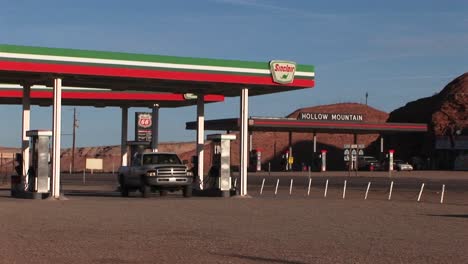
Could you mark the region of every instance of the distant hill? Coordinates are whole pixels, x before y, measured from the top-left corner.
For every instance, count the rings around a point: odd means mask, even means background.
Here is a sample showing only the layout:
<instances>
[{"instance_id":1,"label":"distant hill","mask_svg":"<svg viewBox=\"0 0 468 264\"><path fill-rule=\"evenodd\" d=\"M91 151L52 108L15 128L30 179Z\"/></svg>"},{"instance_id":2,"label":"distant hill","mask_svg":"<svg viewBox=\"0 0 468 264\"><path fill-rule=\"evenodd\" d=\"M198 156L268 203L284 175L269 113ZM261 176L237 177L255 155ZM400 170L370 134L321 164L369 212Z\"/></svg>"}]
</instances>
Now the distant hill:
<instances>
[{"instance_id":1,"label":"distant hill","mask_svg":"<svg viewBox=\"0 0 468 264\"><path fill-rule=\"evenodd\" d=\"M429 132L423 136L419 135L403 134L394 137L390 143L393 148L405 158L407 159L413 156L420 156L423 158L434 157L435 153L434 146L437 137L448 137L452 139L458 135L468 135L468 73L465 73L452 81L448 84L438 93L432 96L420 99L407 103L406 105L391 112L388 121L391 122L410 122L427 123L429 126ZM434 167L441 167L435 164ZM442 168L445 165L441 164Z\"/></svg>"}]
</instances>

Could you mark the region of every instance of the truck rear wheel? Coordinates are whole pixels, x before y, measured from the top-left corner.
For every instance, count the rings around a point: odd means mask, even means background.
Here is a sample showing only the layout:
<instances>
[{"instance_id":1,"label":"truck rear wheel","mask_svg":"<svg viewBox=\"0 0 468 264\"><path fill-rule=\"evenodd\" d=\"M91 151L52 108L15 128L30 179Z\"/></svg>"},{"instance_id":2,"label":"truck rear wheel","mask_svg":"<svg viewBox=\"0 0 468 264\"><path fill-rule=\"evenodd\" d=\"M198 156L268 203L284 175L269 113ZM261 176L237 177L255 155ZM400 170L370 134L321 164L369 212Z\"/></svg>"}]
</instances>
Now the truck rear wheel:
<instances>
[{"instance_id":1,"label":"truck rear wheel","mask_svg":"<svg viewBox=\"0 0 468 264\"><path fill-rule=\"evenodd\" d=\"M128 188L124 185L123 184L120 188L122 198L123 197L127 197L129 196L129 192Z\"/></svg>"},{"instance_id":2,"label":"truck rear wheel","mask_svg":"<svg viewBox=\"0 0 468 264\"><path fill-rule=\"evenodd\" d=\"M150 196L151 190L150 186L149 186L145 184L141 186L141 191L143 199L144 198L148 198Z\"/></svg>"},{"instance_id":3,"label":"truck rear wheel","mask_svg":"<svg viewBox=\"0 0 468 264\"><path fill-rule=\"evenodd\" d=\"M129 195L129 190L127 186L125 185L124 176L122 175L119 176L120 188L120 192L122 197L128 197Z\"/></svg>"},{"instance_id":4,"label":"truck rear wheel","mask_svg":"<svg viewBox=\"0 0 468 264\"><path fill-rule=\"evenodd\" d=\"M183 191L183 196L186 197L191 197L192 195L192 186L190 185L186 185L188 186L184 186Z\"/></svg>"}]
</instances>

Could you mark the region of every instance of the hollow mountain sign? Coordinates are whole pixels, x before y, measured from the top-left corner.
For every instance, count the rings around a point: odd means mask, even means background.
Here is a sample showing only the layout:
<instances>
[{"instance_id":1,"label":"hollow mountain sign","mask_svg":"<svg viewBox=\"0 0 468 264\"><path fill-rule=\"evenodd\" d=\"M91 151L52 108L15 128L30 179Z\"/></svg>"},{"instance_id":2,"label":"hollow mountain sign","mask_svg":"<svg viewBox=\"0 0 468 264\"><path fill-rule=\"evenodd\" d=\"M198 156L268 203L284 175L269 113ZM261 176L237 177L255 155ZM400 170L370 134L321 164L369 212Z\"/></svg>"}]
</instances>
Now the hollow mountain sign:
<instances>
[{"instance_id":1,"label":"hollow mountain sign","mask_svg":"<svg viewBox=\"0 0 468 264\"><path fill-rule=\"evenodd\" d=\"M274 60L270 61L270 69L272 76L274 82L281 84L288 84L293 82L296 69L296 64L295 62L287 61Z\"/></svg>"}]
</instances>

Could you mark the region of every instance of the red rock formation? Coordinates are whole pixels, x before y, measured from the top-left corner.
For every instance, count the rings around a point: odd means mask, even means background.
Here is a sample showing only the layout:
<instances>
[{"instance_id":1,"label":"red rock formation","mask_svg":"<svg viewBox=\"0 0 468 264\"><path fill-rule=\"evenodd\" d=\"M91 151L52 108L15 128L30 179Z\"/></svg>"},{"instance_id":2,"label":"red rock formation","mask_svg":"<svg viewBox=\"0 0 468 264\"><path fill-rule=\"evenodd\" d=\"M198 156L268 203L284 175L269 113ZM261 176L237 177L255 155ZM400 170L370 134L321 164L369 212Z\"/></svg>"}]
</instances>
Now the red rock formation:
<instances>
[{"instance_id":1,"label":"red rock formation","mask_svg":"<svg viewBox=\"0 0 468 264\"><path fill-rule=\"evenodd\" d=\"M414 156L420 156L426 159L438 159L435 149L435 138L441 136L454 137L456 133L465 133L468 128L468 114L467 110L468 102L468 73L465 73L454 80L444 87L442 91L430 97L424 98L408 103L404 106L391 112L389 117L388 122L404 122L427 123L429 127L429 133L423 136L419 135L398 135L390 139L391 146L397 150L397 153L402 153L403 157L408 159ZM437 164L432 161L432 168L448 168L446 164Z\"/></svg>"}]
</instances>

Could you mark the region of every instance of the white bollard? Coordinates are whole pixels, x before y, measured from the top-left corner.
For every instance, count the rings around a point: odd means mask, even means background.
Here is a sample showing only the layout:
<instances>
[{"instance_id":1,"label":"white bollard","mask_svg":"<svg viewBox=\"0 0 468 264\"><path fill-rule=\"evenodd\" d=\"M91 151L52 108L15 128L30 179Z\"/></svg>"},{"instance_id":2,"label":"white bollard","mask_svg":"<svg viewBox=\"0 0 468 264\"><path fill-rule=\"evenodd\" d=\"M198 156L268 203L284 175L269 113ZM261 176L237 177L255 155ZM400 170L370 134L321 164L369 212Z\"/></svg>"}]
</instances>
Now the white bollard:
<instances>
[{"instance_id":1,"label":"white bollard","mask_svg":"<svg viewBox=\"0 0 468 264\"><path fill-rule=\"evenodd\" d=\"M326 182L324 194L324 197L327 197L328 184L329 180L327 178Z\"/></svg>"},{"instance_id":2,"label":"white bollard","mask_svg":"<svg viewBox=\"0 0 468 264\"><path fill-rule=\"evenodd\" d=\"M422 183L420 191L418 197L417 202L420 202L420 198L421 199L424 187L424 185L426 184Z\"/></svg>"},{"instance_id":3,"label":"white bollard","mask_svg":"<svg viewBox=\"0 0 468 264\"><path fill-rule=\"evenodd\" d=\"M343 194L342 198L345 199L346 194L346 190L347 182L345 179L344 184L343 190Z\"/></svg>"},{"instance_id":4,"label":"white bollard","mask_svg":"<svg viewBox=\"0 0 468 264\"><path fill-rule=\"evenodd\" d=\"M293 181L293 179L291 179L290 184L290 188L289 195L293 194L292 193Z\"/></svg>"},{"instance_id":5,"label":"white bollard","mask_svg":"<svg viewBox=\"0 0 468 264\"><path fill-rule=\"evenodd\" d=\"M388 200L391 200L392 195L393 187L394 182L392 181L391 180L390 190L388 198Z\"/></svg>"},{"instance_id":6,"label":"white bollard","mask_svg":"<svg viewBox=\"0 0 468 264\"><path fill-rule=\"evenodd\" d=\"M442 204L444 200L445 188L445 184L442 185L442 190L440 202Z\"/></svg>"},{"instance_id":7,"label":"white bollard","mask_svg":"<svg viewBox=\"0 0 468 264\"><path fill-rule=\"evenodd\" d=\"M368 182L367 189L366 188L365 198L363 199L367 200L368 194L368 193L370 189L371 182Z\"/></svg>"},{"instance_id":8,"label":"white bollard","mask_svg":"<svg viewBox=\"0 0 468 264\"><path fill-rule=\"evenodd\" d=\"M263 178L260 192L260 195L262 195L265 181L265 178Z\"/></svg>"},{"instance_id":9,"label":"white bollard","mask_svg":"<svg viewBox=\"0 0 468 264\"><path fill-rule=\"evenodd\" d=\"M275 191L275 195L276 197L277 193L279 185L279 179L277 179L277 181Z\"/></svg>"},{"instance_id":10,"label":"white bollard","mask_svg":"<svg viewBox=\"0 0 468 264\"><path fill-rule=\"evenodd\" d=\"M69 175L73 174L72 173L72 165L70 162L69 169Z\"/></svg>"},{"instance_id":11,"label":"white bollard","mask_svg":"<svg viewBox=\"0 0 468 264\"><path fill-rule=\"evenodd\" d=\"M237 178L235 178L234 181L234 188L238 187L237 186Z\"/></svg>"},{"instance_id":12,"label":"white bollard","mask_svg":"<svg viewBox=\"0 0 468 264\"><path fill-rule=\"evenodd\" d=\"M83 184L86 184L86 174L84 169L83 172Z\"/></svg>"},{"instance_id":13,"label":"white bollard","mask_svg":"<svg viewBox=\"0 0 468 264\"><path fill-rule=\"evenodd\" d=\"M309 177L308 189L307 196L311 195L310 194L311 184L312 179L310 178Z\"/></svg>"}]
</instances>

